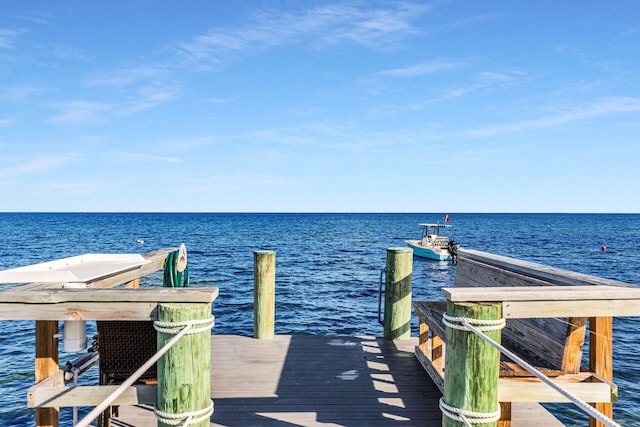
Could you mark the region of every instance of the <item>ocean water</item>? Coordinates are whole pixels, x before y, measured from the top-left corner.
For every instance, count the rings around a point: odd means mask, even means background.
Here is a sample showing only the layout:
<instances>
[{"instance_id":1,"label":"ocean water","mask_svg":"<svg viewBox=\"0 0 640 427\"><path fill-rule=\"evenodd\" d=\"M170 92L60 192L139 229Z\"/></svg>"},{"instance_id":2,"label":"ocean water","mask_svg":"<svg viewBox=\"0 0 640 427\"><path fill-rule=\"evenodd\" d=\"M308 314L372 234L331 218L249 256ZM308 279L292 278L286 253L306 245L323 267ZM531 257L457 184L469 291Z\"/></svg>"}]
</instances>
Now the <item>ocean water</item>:
<instances>
[{"instance_id":1,"label":"ocean water","mask_svg":"<svg viewBox=\"0 0 640 427\"><path fill-rule=\"evenodd\" d=\"M311 334L382 335L382 328L377 321L378 286L381 269L385 266L386 248L404 245L404 239L420 237L418 223L441 221L444 213L406 214L193 214L136 213L116 214L48 213L0 213L0 269L8 268L86 253L141 253L185 243L187 247L192 286L219 287L220 294L213 307L217 322L213 333L252 335L253 269L253 250L276 250L276 334ZM640 214L457 214L449 212L452 227L446 233L461 246L541 263L634 284L640 285ZM26 392L34 381L34 321L0 321L0 426L34 426L34 410L26 408ZM614 405L614 418L625 426L640 425L640 370L635 360L640 349L637 318L615 318L614 323L614 380L620 388L620 401ZM441 288L452 285L456 267L447 263L414 258L413 299L441 299ZM570 404L551 406L567 425L583 426L586 418ZM142 281L142 286L161 286L161 274L155 274ZM60 425L71 426L71 410L62 409ZM95 371L89 371L81 381L96 384ZM61 366L73 356L60 351ZM414 318L412 334L417 335L417 322ZM95 329L89 321L89 335Z\"/></svg>"}]
</instances>

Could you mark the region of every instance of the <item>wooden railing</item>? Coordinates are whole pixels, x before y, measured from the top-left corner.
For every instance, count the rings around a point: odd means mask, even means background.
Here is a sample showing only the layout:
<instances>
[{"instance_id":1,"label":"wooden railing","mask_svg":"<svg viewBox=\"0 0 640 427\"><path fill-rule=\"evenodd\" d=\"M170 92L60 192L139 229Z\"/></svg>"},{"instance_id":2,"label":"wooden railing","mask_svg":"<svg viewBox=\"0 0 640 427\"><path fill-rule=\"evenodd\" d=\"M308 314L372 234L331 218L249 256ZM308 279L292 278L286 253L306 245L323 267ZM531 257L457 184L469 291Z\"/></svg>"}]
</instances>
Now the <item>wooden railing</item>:
<instances>
[{"instance_id":1,"label":"wooden railing","mask_svg":"<svg viewBox=\"0 0 640 427\"><path fill-rule=\"evenodd\" d=\"M138 288L140 278L161 269L167 256L175 248L168 248L144 254L145 263L136 268L113 273L86 282L86 288L64 288L64 283L32 283L0 292L0 320L36 320L35 379L36 385L28 391L28 405L36 408L36 427L56 427L59 423L58 407L94 405L111 392L113 387L64 387L64 373L58 367L58 322L66 320L125 320L148 321L158 320L158 308L162 306L171 309L178 307L198 307L197 312L211 313L211 304L218 295L218 288ZM149 390L131 388L130 392L123 394L116 404L133 404L145 399L154 398L155 388L149 397Z\"/></svg>"},{"instance_id":2,"label":"wooden railing","mask_svg":"<svg viewBox=\"0 0 640 427\"><path fill-rule=\"evenodd\" d=\"M592 380L568 382L581 395L593 397L594 407L608 417L612 418L612 402L617 398L617 387L613 384L612 329L612 316L640 316L640 288L624 283L478 251L460 249L454 287L442 289L448 302L447 313L457 306L472 307L476 305L497 305L500 312L498 316L507 320L507 329L503 330L502 338L515 342L517 350L531 354L536 352L548 361L554 359L559 373L566 377L592 374ZM451 365L448 371L442 361L445 329L442 325L443 302L424 302L414 303L421 322L421 345L415 350L427 371L443 389L447 389L446 373L457 368ZM561 401L557 393L540 382L511 375L511 378L496 379L492 383L500 386L497 393L500 402L506 402L531 399L543 402ZM589 366L581 369L579 363L587 318L589 325ZM551 340L547 343L547 334L560 336L560 346L551 349ZM501 404L504 413L510 411L510 404ZM592 418L589 425L603 425ZM468 389L456 393L469 393Z\"/></svg>"}]
</instances>

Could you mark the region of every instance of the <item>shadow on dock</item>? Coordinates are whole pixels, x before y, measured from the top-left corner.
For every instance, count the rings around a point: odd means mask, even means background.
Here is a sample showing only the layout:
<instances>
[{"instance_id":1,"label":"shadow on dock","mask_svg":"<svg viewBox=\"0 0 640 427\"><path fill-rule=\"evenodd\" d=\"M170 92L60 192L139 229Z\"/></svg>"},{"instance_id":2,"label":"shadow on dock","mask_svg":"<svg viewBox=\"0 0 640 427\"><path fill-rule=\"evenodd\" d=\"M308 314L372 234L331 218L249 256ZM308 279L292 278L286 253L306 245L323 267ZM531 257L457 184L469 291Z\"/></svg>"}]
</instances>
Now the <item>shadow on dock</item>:
<instances>
[{"instance_id":1,"label":"shadow on dock","mask_svg":"<svg viewBox=\"0 0 640 427\"><path fill-rule=\"evenodd\" d=\"M212 335L212 394L215 404L215 412L211 419L211 426L241 427L248 426L432 426L441 425L441 414L437 404L440 394L413 355L416 339L392 341L374 337L325 336L311 335L279 335L270 340L258 340L248 337L224 335ZM119 420L114 420L113 426L137 426L150 425L155 421L151 407L122 407Z\"/></svg>"}]
</instances>

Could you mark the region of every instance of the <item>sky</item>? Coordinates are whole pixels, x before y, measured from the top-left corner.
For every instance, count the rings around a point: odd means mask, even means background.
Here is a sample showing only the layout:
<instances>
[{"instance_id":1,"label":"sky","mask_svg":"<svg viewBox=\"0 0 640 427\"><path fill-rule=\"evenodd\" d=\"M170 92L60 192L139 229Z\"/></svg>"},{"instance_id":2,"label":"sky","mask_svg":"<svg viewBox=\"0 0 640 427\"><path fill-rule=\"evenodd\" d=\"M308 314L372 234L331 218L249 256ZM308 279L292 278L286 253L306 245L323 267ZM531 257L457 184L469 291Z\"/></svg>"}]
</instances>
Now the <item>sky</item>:
<instances>
[{"instance_id":1,"label":"sky","mask_svg":"<svg viewBox=\"0 0 640 427\"><path fill-rule=\"evenodd\" d=\"M569 212L640 213L640 1L515 1L389 1L102 0L94 1L2 0L0 11L0 212L25 212Z\"/></svg>"}]
</instances>

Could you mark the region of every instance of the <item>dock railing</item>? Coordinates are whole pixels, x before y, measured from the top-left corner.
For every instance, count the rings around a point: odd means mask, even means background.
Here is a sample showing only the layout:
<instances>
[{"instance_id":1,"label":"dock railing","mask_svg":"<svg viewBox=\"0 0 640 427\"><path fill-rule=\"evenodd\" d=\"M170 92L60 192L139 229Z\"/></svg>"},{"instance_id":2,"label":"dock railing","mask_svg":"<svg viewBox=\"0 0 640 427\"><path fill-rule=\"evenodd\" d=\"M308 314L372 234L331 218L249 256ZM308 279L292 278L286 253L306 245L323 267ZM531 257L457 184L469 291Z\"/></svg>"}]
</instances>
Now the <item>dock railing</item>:
<instances>
[{"instance_id":1,"label":"dock railing","mask_svg":"<svg viewBox=\"0 0 640 427\"><path fill-rule=\"evenodd\" d=\"M443 414L451 407L452 416L459 409L498 417L497 426L504 427L511 426L512 402L560 403L573 401L526 370L523 363L496 358L502 353L507 356L510 351L542 372L548 377L604 415L608 421L589 410L589 426L594 427L612 425L613 403L618 399L618 388L613 382L613 316L640 316L640 287L626 283L470 249L459 248L453 287L442 289L447 301L414 301L414 309L419 320L420 338L414 354L444 395ZM502 345L499 350L475 335L473 327ZM588 365L583 365L583 347L587 336L589 340ZM460 421L447 418L446 426L461 426Z\"/></svg>"},{"instance_id":2,"label":"dock railing","mask_svg":"<svg viewBox=\"0 0 640 427\"><path fill-rule=\"evenodd\" d=\"M158 327L158 347L163 349L164 360L174 360L170 363L158 363L158 387L125 386L111 397L111 404L124 405L157 402L160 413L172 412L163 407L163 401L175 398L180 392L170 383L177 378L185 377L180 367L188 367L192 378L195 371L198 379L186 387L197 387L189 395L206 402L180 402L180 406L190 413L208 409L210 405L210 328L213 324L210 307L218 294L218 288L139 288L140 278L163 268L167 255L177 249L167 248L142 255L146 261L135 268L126 268L86 282L84 288L66 288L64 283L30 283L0 292L0 320L36 320L35 385L28 391L27 406L36 408L36 427L55 427L59 425L59 406L98 406L117 390L118 386L80 386L66 387L64 371L58 366L58 321L83 320L154 321ZM205 327L208 333L189 335L189 346L171 346L183 335L194 329L198 331ZM190 352L193 345L201 347L197 352ZM189 363L180 363L180 358L188 358ZM173 418L174 414L168 413L166 417ZM168 341L172 344L163 348Z\"/></svg>"},{"instance_id":3,"label":"dock railing","mask_svg":"<svg viewBox=\"0 0 640 427\"><path fill-rule=\"evenodd\" d=\"M449 302L455 305L488 305L495 303L502 305L502 319L533 318L552 318L578 316L586 316L592 319L607 318L618 316L640 316L640 288L598 285L594 286L572 286L564 287L550 286L474 288L444 288L443 293ZM603 330L597 327L603 323L609 326L610 322L596 321L591 324L590 363L596 373L602 376L605 381L612 381L611 333L608 327ZM609 416L602 416L600 411L610 408L610 404L595 404L596 410L585 409L586 404L573 397L571 392L564 389L562 385L548 383L554 379L543 379L545 383L597 420L598 425L619 426L609 418L611 411L605 410ZM492 339L475 327L473 320L457 319L463 330L469 331L479 336L489 344L538 377L534 368L497 343L498 339ZM454 387L445 374L445 389ZM448 346L448 358L459 357L451 354L454 346ZM498 374L497 369L491 383L498 385ZM477 351L469 357L478 357ZM458 389L455 393L465 393ZM593 361L595 355L601 356Z\"/></svg>"}]
</instances>

